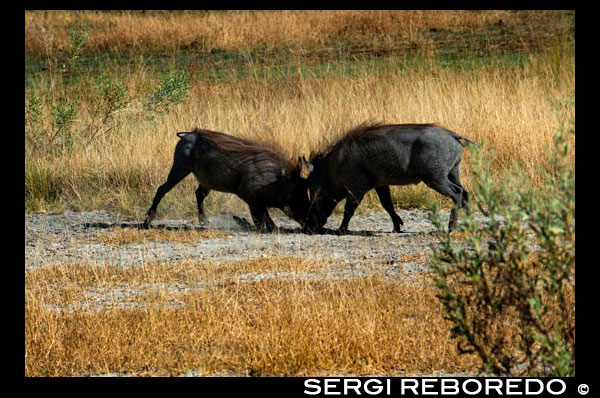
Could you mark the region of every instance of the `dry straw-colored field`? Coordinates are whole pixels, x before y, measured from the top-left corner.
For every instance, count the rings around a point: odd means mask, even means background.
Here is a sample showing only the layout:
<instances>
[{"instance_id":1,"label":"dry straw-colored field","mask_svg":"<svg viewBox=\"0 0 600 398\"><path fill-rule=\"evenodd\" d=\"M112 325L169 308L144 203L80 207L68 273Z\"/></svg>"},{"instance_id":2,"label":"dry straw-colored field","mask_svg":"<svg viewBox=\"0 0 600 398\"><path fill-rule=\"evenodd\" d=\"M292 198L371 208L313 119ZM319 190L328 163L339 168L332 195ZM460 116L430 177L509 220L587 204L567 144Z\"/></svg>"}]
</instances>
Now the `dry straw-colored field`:
<instances>
[{"instance_id":1,"label":"dry straw-colored field","mask_svg":"<svg viewBox=\"0 0 600 398\"><path fill-rule=\"evenodd\" d=\"M232 263L207 264L183 263L178 265L150 264L140 268L121 270L109 266L91 267L78 264L67 264L26 272L26 374L54 376L110 373L116 371L141 375L177 375L193 370L202 376L221 372L256 375L308 375L317 373L380 374L422 374L436 371L457 372L475 371L480 364L476 356L459 354L450 335L449 324L443 317L443 310L435 295L435 290L424 277L421 285L387 280L374 268L371 278L340 280L268 279L256 282L240 282L240 277L250 272L286 272L298 275L305 273L326 276L333 266L294 258L265 258Z\"/></svg>"},{"instance_id":2,"label":"dry straw-colored field","mask_svg":"<svg viewBox=\"0 0 600 398\"><path fill-rule=\"evenodd\" d=\"M561 23L560 14L550 12L524 13L451 11L431 12L363 12L349 11L247 12L240 11L221 13L165 13L26 12L26 55L48 61L47 68L60 69L60 54L67 52L70 25L88 25L84 57L129 50L129 63L122 64L111 58L101 62L110 80L125 87L129 103L111 116L105 127L94 111L98 101L93 80L99 72L85 63L74 72L76 79L47 70L29 75L25 99L34 92L45 105L39 117L41 127L30 131L33 136L46 129L46 142L57 129L50 105L67 99L77 105L71 128L74 150L49 156L26 147L26 211L56 211L69 206L75 209L113 208L130 215L140 215L148 205L157 186L163 182L170 166L177 131L190 130L196 126L277 144L292 159L308 153L352 126L367 120L395 123L438 123L493 149L498 156L494 165L499 177L515 162L520 162L534 184L543 183L536 174L555 132L574 117L574 50L568 40L570 25ZM153 62L139 53L168 54L170 50L200 54L213 49L249 56L230 60L243 75L239 76L227 69L218 80L210 79L210 70L217 70L220 64L211 64L210 58L191 58L184 63L174 54L168 63L191 74L188 100L169 108L170 112L149 118L140 104L157 80ZM162 206L178 215L193 213L194 204L188 198L194 184L191 177L166 197ZM420 206L437 199L436 195L428 196L421 187L395 189L394 194L398 206ZM492 60L469 67L438 62L443 51L466 51ZM212 193L207 204L212 211L237 201ZM503 17L512 33L503 36L493 23ZM76 138L97 126L102 126L92 141ZM543 34L527 34L526 26L547 27ZM463 175L469 188L467 153ZM510 51L520 53L518 60L510 62ZM335 50L345 48L349 54L337 56ZM466 47L455 49L462 37ZM388 56L372 58L379 51ZM446 32L442 39L431 35ZM340 64L351 66L340 71Z\"/></svg>"},{"instance_id":3,"label":"dry straw-colored field","mask_svg":"<svg viewBox=\"0 0 600 398\"><path fill-rule=\"evenodd\" d=\"M497 179L503 179L513 165L519 164L533 186L548 183L539 176L538 167L548 167L545 156L552 150L552 137L561 127L574 124L574 18L568 13L556 11L325 11L137 12L25 11L26 98L25 213L102 209L141 219L158 187L166 178L179 132L199 127L275 144L291 159L306 155L353 126L367 120L395 123L436 123L478 142L496 153L492 171ZM122 372L177 375L193 369L204 375L219 372L284 375L333 374L424 374L432 372L471 372L481 365L475 356L458 354L428 274L415 283L387 280L374 268L371 277L351 280L264 280L252 283L239 282L240 274L265 270L322 273L334 265L291 258L270 258L233 263L207 264L147 264L135 270L63 264L25 271L25 372L27 376L57 376ZM188 98L151 115L142 105L166 68L189 73ZM195 219L194 182L190 176L163 199L157 216ZM95 80L100 75L125 88L127 104L104 120L96 113L99 91ZM422 185L391 190L397 207L422 207L438 201L443 207L451 204ZM238 210L246 205L232 195L213 192L206 200L207 212ZM134 232L104 238L107 245L181 238L171 235ZM87 35L82 52L73 57L71 27L86 25ZM56 104L71 104L75 110L67 130L60 130ZM465 150L462 171L464 186L470 190L469 155ZM376 197L369 196L358 210L364 212L379 207ZM39 114L31 114L31 97L40 98ZM63 133L69 149L53 147ZM105 305L125 298L133 305ZM211 235L195 234L191 239L209 239Z\"/></svg>"},{"instance_id":4,"label":"dry straw-colored field","mask_svg":"<svg viewBox=\"0 0 600 398\"><path fill-rule=\"evenodd\" d=\"M26 55L33 55L48 51L55 51L69 47L69 28L73 25L86 24L92 28L86 45L93 51L125 51L142 49L153 52L176 52L188 49L204 52L219 49L238 52L251 51L257 48L276 49L292 49L309 52L315 47L332 45L344 41L370 49L394 49L414 45L435 47L435 40L426 36L432 29L460 33L489 32L489 27L503 19L508 26L524 27L544 24L549 26L543 29L543 33L562 33L570 27L559 24L564 15L554 11L527 11L512 13L503 10L478 12L455 10L398 10L394 11L378 10L314 10L252 11L236 10L225 12L124 12L120 13L51 11L45 12L25 11ZM525 39L510 43L511 46L532 48L554 42L555 38L529 31L522 35L536 38L535 42Z\"/></svg>"}]
</instances>

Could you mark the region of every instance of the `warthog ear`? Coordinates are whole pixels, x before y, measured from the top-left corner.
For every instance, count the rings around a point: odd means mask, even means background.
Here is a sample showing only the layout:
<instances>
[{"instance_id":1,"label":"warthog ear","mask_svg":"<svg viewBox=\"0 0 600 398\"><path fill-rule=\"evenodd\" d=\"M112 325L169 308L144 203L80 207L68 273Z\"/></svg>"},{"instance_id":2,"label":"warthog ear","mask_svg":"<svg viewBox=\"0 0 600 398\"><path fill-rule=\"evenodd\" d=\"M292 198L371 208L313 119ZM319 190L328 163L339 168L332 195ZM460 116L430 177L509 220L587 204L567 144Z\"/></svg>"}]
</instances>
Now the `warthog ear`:
<instances>
[{"instance_id":1,"label":"warthog ear","mask_svg":"<svg viewBox=\"0 0 600 398\"><path fill-rule=\"evenodd\" d=\"M310 173L314 172L314 167L311 163L306 160L304 156L298 158L298 166L300 170L300 176L305 179L309 177Z\"/></svg>"}]
</instances>

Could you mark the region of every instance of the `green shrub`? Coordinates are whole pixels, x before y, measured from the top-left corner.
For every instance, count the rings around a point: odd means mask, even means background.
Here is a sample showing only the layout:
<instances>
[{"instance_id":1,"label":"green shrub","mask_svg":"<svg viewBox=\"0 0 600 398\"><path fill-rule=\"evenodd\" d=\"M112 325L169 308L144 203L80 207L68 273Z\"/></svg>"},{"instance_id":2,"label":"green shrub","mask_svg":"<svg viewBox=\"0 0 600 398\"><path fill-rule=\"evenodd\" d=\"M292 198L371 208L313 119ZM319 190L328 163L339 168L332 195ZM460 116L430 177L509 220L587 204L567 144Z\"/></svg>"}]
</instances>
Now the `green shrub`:
<instances>
[{"instance_id":1,"label":"green shrub","mask_svg":"<svg viewBox=\"0 0 600 398\"><path fill-rule=\"evenodd\" d=\"M159 76L159 86L154 88L146 97L144 103L144 108L149 111L154 113L161 114L168 113L170 106L183 102L188 96L191 89L191 85L189 81L189 73L185 71L178 71L174 69L170 69L168 73Z\"/></svg>"},{"instance_id":2,"label":"green shrub","mask_svg":"<svg viewBox=\"0 0 600 398\"><path fill-rule=\"evenodd\" d=\"M516 166L511 175L499 183L490 177L490 159L485 159L482 152L472 150L473 188L471 206L460 218L456 232L448 234L438 211L434 208L432 219L438 229L439 245L432 246L434 277L439 293L439 298L444 305L460 350L464 352L476 352L481 358L487 371L503 375L525 374L540 376L573 376L575 371L575 317L574 294L575 252L575 182L574 163L570 157L569 134L562 132L555 137L556 150L551 154L550 167L540 170L548 184L536 189L531 188ZM487 219L483 222L476 209ZM574 128L569 133L574 135Z\"/></svg>"},{"instance_id":3,"label":"green shrub","mask_svg":"<svg viewBox=\"0 0 600 398\"><path fill-rule=\"evenodd\" d=\"M42 121L43 117L44 104L41 98L33 90L25 99L25 138L26 148L37 149L44 143L39 139L46 134Z\"/></svg>"},{"instance_id":4,"label":"green shrub","mask_svg":"<svg viewBox=\"0 0 600 398\"><path fill-rule=\"evenodd\" d=\"M40 154L59 154L63 152L73 150L76 139L76 137L71 129L77 113L77 100L63 99L54 103L50 100L40 98L34 90L26 96L25 105L25 132L26 154L30 155L34 152Z\"/></svg>"},{"instance_id":5,"label":"green shrub","mask_svg":"<svg viewBox=\"0 0 600 398\"><path fill-rule=\"evenodd\" d=\"M75 72L76 62L78 58L80 58L86 43L88 30L86 23L79 26L71 26L70 33L70 48L66 52L66 56L70 65L71 72Z\"/></svg>"},{"instance_id":6,"label":"green shrub","mask_svg":"<svg viewBox=\"0 0 600 398\"><path fill-rule=\"evenodd\" d=\"M94 79L95 97L90 110L90 114L92 117L92 121L85 130L85 136L86 144L90 143L98 136L106 133L114 129L114 117L117 112L125 108L131 101L128 95L127 87L113 78L107 72Z\"/></svg>"},{"instance_id":7,"label":"green shrub","mask_svg":"<svg viewBox=\"0 0 600 398\"><path fill-rule=\"evenodd\" d=\"M52 134L50 138L50 148L54 151L62 152L63 151L72 151L74 147L75 138L71 129L76 113L76 106L72 101L68 100L63 102L51 103L51 109L52 123L53 127Z\"/></svg>"}]
</instances>

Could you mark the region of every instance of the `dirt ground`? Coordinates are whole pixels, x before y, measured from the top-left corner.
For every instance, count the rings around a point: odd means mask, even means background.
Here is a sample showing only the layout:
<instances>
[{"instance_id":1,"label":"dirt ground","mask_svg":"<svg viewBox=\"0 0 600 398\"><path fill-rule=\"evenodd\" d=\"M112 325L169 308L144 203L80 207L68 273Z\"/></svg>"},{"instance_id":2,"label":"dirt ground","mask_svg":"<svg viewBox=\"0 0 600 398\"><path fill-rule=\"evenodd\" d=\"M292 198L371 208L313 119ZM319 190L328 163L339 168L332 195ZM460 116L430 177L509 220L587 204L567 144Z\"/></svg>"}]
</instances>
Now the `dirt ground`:
<instances>
[{"instance_id":1,"label":"dirt ground","mask_svg":"<svg viewBox=\"0 0 600 398\"><path fill-rule=\"evenodd\" d=\"M430 252L429 246L435 242L435 226L429 221L426 210L397 210L404 222L403 233L393 233L391 220L386 212L377 212L367 215L355 215L351 221L348 235L338 236L333 233L342 220L331 216L325 227L327 234L311 235L302 233L298 224L285 217L272 217L281 230L277 233L259 233L249 230L245 225L234 220L233 214L223 213L209 215L210 230L227 232L224 236L200 240L192 244L162 241L152 241L119 245L110 245L96 242L95 238L107 234L113 234L120 228L138 228L139 221L125 220L116 215L101 211L87 212L66 212L62 214L29 214L25 216L25 269L32 269L60 263L101 264L119 267L133 267L153 262L176 263L182 261L211 262L237 261L261 257L300 257L323 261L332 260L343 261L348 264L348 272L355 271L359 273L362 266L376 264L392 272L401 268L407 272L422 272L424 265L408 260L428 256ZM196 221L189 220L177 220L161 219L153 221L152 228L176 230L201 230Z\"/></svg>"}]
</instances>

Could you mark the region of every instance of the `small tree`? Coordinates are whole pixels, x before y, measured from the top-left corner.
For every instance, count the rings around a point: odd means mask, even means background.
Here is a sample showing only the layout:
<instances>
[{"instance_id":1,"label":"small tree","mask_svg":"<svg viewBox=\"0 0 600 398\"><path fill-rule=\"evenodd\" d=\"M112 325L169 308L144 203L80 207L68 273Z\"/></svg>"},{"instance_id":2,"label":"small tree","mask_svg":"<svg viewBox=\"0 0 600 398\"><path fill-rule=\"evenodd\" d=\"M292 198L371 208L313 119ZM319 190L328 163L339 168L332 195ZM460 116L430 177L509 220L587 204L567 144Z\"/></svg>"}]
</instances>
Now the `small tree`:
<instances>
[{"instance_id":1,"label":"small tree","mask_svg":"<svg viewBox=\"0 0 600 398\"><path fill-rule=\"evenodd\" d=\"M70 70L73 74L76 68L76 62L78 58L80 58L86 43L88 31L87 25L85 24L78 27L76 26L71 26L70 33L70 48L66 52L66 57L70 66Z\"/></svg>"},{"instance_id":2,"label":"small tree","mask_svg":"<svg viewBox=\"0 0 600 398\"><path fill-rule=\"evenodd\" d=\"M163 114L168 113L169 107L185 101L189 95L191 89L191 85L189 81L189 73L184 71L179 71L172 68L166 74L162 74L159 78L159 86L154 88L146 97L143 104L145 109L156 114Z\"/></svg>"},{"instance_id":3,"label":"small tree","mask_svg":"<svg viewBox=\"0 0 600 398\"><path fill-rule=\"evenodd\" d=\"M575 183L574 164L569 158L568 135L561 131L555 138L556 151L548 160L549 167L540 170L548 183L538 188L529 187L524 176L515 167L510 177L498 182L490 178L489 161L473 148L472 166L474 186L471 207L461 219L456 233L448 234L437 210L433 211L432 219L439 231L439 245L432 246L434 278L448 318L453 324L453 332L461 352L475 352L481 357L486 370L498 374L524 374L542 376L573 376L575 371L575 323L574 290L575 256ZM488 219L483 222L475 215L475 209Z\"/></svg>"},{"instance_id":4,"label":"small tree","mask_svg":"<svg viewBox=\"0 0 600 398\"><path fill-rule=\"evenodd\" d=\"M89 113L92 117L92 121L85 130L86 142L88 146L98 135L105 134L112 130L115 126L113 122L115 120L114 116L131 102L126 86L112 78L108 72L94 79L94 85L96 94Z\"/></svg>"}]
</instances>

